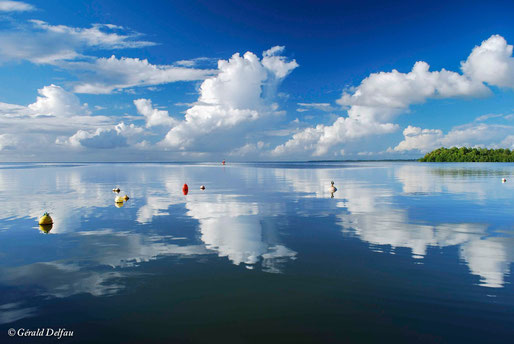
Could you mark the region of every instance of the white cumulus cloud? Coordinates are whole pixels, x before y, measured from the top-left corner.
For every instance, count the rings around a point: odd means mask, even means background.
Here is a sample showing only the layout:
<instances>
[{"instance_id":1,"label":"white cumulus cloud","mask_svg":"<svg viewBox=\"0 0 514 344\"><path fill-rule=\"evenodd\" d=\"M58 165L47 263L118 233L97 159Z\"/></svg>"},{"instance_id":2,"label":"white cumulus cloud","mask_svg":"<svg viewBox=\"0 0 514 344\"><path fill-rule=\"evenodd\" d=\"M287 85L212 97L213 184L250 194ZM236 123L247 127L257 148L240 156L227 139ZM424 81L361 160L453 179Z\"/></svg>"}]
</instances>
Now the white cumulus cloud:
<instances>
[{"instance_id":1,"label":"white cumulus cloud","mask_svg":"<svg viewBox=\"0 0 514 344\"><path fill-rule=\"evenodd\" d=\"M122 147L127 146L126 138L113 129L98 129L92 133L83 130L79 130L79 131L69 138L69 144L76 147L99 148L101 149L110 148Z\"/></svg>"},{"instance_id":2,"label":"white cumulus cloud","mask_svg":"<svg viewBox=\"0 0 514 344\"><path fill-rule=\"evenodd\" d=\"M160 144L170 149L181 150L194 150L211 151L232 148L245 142L246 135L256 129L259 122L282 113L277 110L278 106L272 101L279 83L294 69L299 65L294 61L288 61L284 56L276 55L283 52L283 47L275 47L264 52L262 60L250 51L242 56L236 52L229 60L219 60L218 65L218 74L205 80L200 87L200 96L197 103L186 111L185 119L171 129Z\"/></svg>"},{"instance_id":3,"label":"white cumulus cloud","mask_svg":"<svg viewBox=\"0 0 514 344\"><path fill-rule=\"evenodd\" d=\"M128 138L136 136L142 133L143 129L135 126L134 124L128 125L122 122L112 128L99 128L92 132L83 130L79 130L66 141L57 140L56 144L66 144L75 147L81 147L99 149L110 149L120 147L125 147L129 145Z\"/></svg>"},{"instance_id":4,"label":"white cumulus cloud","mask_svg":"<svg viewBox=\"0 0 514 344\"><path fill-rule=\"evenodd\" d=\"M133 101L136 107L138 112L146 118L146 127L148 128L154 126L172 126L178 123L178 121L169 116L168 111L156 109L152 107L152 101L149 99L137 99Z\"/></svg>"},{"instance_id":5,"label":"white cumulus cloud","mask_svg":"<svg viewBox=\"0 0 514 344\"><path fill-rule=\"evenodd\" d=\"M92 113L86 103L81 104L77 96L57 85L51 84L38 90L38 95L35 102L25 106L16 104L0 103L0 114L3 118L30 117L39 117L43 116L50 117L63 117L84 116Z\"/></svg>"},{"instance_id":6,"label":"white cumulus cloud","mask_svg":"<svg viewBox=\"0 0 514 344\"><path fill-rule=\"evenodd\" d=\"M432 150L440 146L441 139L443 138L443 134L442 130L436 129L424 129L417 127L409 126L403 130L404 140L399 143L394 149L396 151L418 150L423 152Z\"/></svg>"},{"instance_id":7,"label":"white cumulus cloud","mask_svg":"<svg viewBox=\"0 0 514 344\"><path fill-rule=\"evenodd\" d=\"M473 123L460 126L454 128L444 135L441 129L424 129L417 127L409 126L403 131L404 139L393 150L399 152L404 151L417 150L424 153L442 146L447 147L457 146L458 147L466 146L473 147L498 147L500 143L509 145L509 134L513 133L514 127L506 125L479 123L480 124Z\"/></svg>"},{"instance_id":8,"label":"white cumulus cloud","mask_svg":"<svg viewBox=\"0 0 514 344\"><path fill-rule=\"evenodd\" d=\"M55 143L63 141L62 137L66 138L79 130L94 131L98 128L105 129L112 128L114 118L105 116L92 116L87 104L82 104L76 95L56 85L49 85L38 90L39 95L35 102L26 106L14 104L0 103L0 130L2 134L0 145L2 150L11 150L10 158L18 159L24 156L24 160L37 154L38 159L55 158L56 148Z\"/></svg>"},{"instance_id":9,"label":"white cumulus cloud","mask_svg":"<svg viewBox=\"0 0 514 344\"><path fill-rule=\"evenodd\" d=\"M399 128L396 124L388 123L381 123L373 121L363 121L355 118L347 117L339 117L332 125L328 126L320 124L313 128L307 128L293 135L293 137L285 143L276 147L271 154L278 155L291 154L309 152L313 152L313 155L318 156L323 155L328 153L330 148L336 144L370 135L390 133L395 131Z\"/></svg>"},{"instance_id":10,"label":"white cumulus cloud","mask_svg":"<svg viewBox=\"0 0 514 344\"><path fill-rule=\"evenodd\" d=\"M502 36L494 35L474 49L466 61L462 63L462 74L443 69L439 71L430 71L428 63L422 61L416 62L409 74L397 71L373 73L363 80L351 93L345 92L337 102L348 109L348 117L340 117L331 126L319 125L295 134L292 138L272 151L273 155L281 155L305 152L315 155L324 155L338 149L340 145L363 137L393 132L398 126L392 122L399 114L407 112L412 104L424 103L428 98L474 97L489 95L491 92L484 82L498 86L512 86L514 82L512 48ZM425 132L415 136L406 135L406 143L402 143L398 149L427 140L429 136L437 135L433 132Z\"/></svg>"},{"instance_id":11,"label":"white cumulus cloud","mask_svg":"<svg viewBox=\"0 0 514 344\"><path fill-rule=\"evenodd\" d=\"M47 116L66 117L87 114L85 115L91 114L87 104L81 104L77 96L72 93L65 90L62 87L51 84L53 85L46 86L38 90L39 95L35 103L28 105L28 109L32 112L33 115L40 116Z\"/></svg>"},{"instance_id":12,"label":"white cumulus cloud","mask_svg":"<svg viewBox=\"0 0 514 344\"><path fill-rule=\"evenodd\" d=\"M485 82L492 85L503 87L514 87L514 67L513 46L507 44L507 42L501 35L493 35L488 40L483 41L481 45L474 48L466 61L462 63L462 68L463 72L474 80Z\"/></svg>"}]
</instances>

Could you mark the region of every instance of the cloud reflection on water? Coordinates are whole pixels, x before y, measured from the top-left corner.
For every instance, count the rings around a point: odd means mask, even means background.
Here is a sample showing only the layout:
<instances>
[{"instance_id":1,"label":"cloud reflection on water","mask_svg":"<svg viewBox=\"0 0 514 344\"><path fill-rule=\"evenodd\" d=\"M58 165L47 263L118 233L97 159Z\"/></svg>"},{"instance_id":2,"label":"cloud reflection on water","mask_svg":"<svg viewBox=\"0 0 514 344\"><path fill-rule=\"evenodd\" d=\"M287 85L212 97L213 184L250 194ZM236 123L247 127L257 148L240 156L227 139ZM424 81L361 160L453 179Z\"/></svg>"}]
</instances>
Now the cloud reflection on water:
<instances>
[{"instance_id":1,"label":"cloud reflection on water","mask_svg":"<svg viewBox=\"0 0 514 344\"><path fill-rule=\"evenodd\" d=\"M114 197L109 183L97 182L83 169L60 168L41 171L41 184L33 183L33 173L28 169L24 169L21 176L11 169L0 171L0 187L5 197L1 200L4 210L2 217L8 231L22 230L17 225L20 220L33 219L35 228L42 209L50 209L55 224L51 232L55 241L35 241L33 252L24 256L22 264L0 266L0 284L26 291L34 296L63 298L84 293L99 296L114 295L124 288L124 279L135 274L124 269L166 256L191 257L211 255L214 251L219 257L226 257L235 265L243 264L252 269L260 263L262 271L278 273L286 259L295 259L296 253L281 244L272 227L262 225L261 220L264 215L270 216L272 210L278 208L259 204L258 197L253 200L241 199L240 195L227 193L191 192L186 198L176 191L181 190L184 178L204 178L205 170L192 168L185 177L184 167L171 168L165 167L158 169L135 169L123 183L128 194L134 195L128 203L129 208L115 209L112 204ZM153 222L157 217L178 215L196 221L200 236L195 241L194 236L187 238L175 235L172 227L169 235L161 233L167 228L157 228ZM0 306L5 308L3 322L11 322L36 313L35 308L25 307L21 302L11 302ZM60 246L57 260L47 253L55 249L54 245ZM129 221L129 228L121 230L116 224L121 221ZM100 174L113 170L108 166L97 166ZM182 206L184 214L173 213L172 206ZM14 242L21 250L25 247L21 242ZM134 181L152 180L145 184ZM106 222L110 217L112 229Z\"/></svg>"},{"instance_id":2,"label":"cloud reflection on water","mask_svg":"<svg viewBox=\"0 0 514 344\"><path fill-rule=\"evenodd\" d=\"M219 257L227 257L235 265L243 264L250 265L261 263L264 271L273 272L280 272L279 262L286 258L294 259L296 253L278 242L275 235L266 235L271 230L262 226L262 218L268 216L276 216L285 212L283 205L279 203L273 204L262 202L258 194L254 195L243 192L239 194L234 194L217 190L210 194L211 187L204 191L192 190L187 197L177 195L177 190L182 189L182 181L168 174L163 181L165 187L158 190L148 190L147 203L139 209L137 221L141 223L150 223L155 216L169 215L168 208L174 204L184 204L186 211L186 216L198 221L200 237L206 248L217 252ZM243 169L232 176L231 183L238 185L256 182L248 178L247 171ZM188 179L202 180L205 171L198 169L191 169Z\"/></svg>"},{"instance_id":3,"label":"cloud reflection on water","mask_svg":"<svg viewBox=\"0 0 514 344\"><path fill-rule=\"evenodd\" d=\"M480 285L495 288L503 287L510 265L514 260L514 240L511 236L498 236L489 230L489 224L482 222L468 222L469 218L462 214L457 201L450 203L455 209L449 208L445 211L452 213L455 220L462 219L466 222L438 223L438 210L434 208L431 221L412 220L405 205L398 202L398 195L387 169L379 168L374 172L378 175L382 173L382 178L366 178L365 169L342 169L336 184L338 190L334 195L334 200L341 211L337 215L344 232L349 233L373 245L390 246L393 254L395 248L410 248L413 258L424 258L429 247L444 247L458 245L460 258L465 262L472 274L480 276ZM390 165L395 179L401 182L401 189L410 199L409 207L424 206L430 213L430 207L436 205L416 196L421 193L445 197L464 198L480 205L485 200L498 198L498 186L505 187L499 183L498 173L492 173L492 178L485 180L469 179L469 176L491 176L485 172L477 174L467 174L468 179L462 174L455 174L450 171L433 173L432 166L415 164ZM293 187L295 192L304 194L308 197L330 198L328 188L330 180L334 179L334 171L320 169L311 171L291 170L276 171L278 175L285 178ZM502 196L507 198L509 193Z\"/></svg>"},{"instance_id":4,"label":"cloud reflection on water","mask_svg":"<svg viewBox=\"0 0 514 344\"><path fill-rule=\"evenodd\" d=\"M72 168L68 167L40 169L37 179L30 170L0 170L0 194L2 230L4 235L21 233L20 221L34 221L33 230L37 229L36 220L44 210L50 210L55 223L50 240L33 240L30 254L19 257L8 256L0 268L0 284L25 290L36 296L64 298L84 292L95 296L114 295L124 288L124 280L132 275L127 269L165 256L188 257L203 257L214 254L227 259L233 264L275 273L284 271L286 264L301 255L284 244L278 229L283 219L292 216L336 216L336 222L325 224L341 226L342 231L370 244L371 249L388 246L391 254L398 248L408 248L420 262L431 247L459 246L459 257L472 273L480 277L480 285L495 288L504 286L514 255L514 241L508 228L493 228L484 218L474 219L459 211L460 201L479 206L511 196L514 184L501 184L497 173L454 173L419 164L363 165L339 169L321 169L263 168L244 166L223 169L205 166L130 166L130 171L106 178L114 169L107 165ZM10 322L34 315L37 308L9 297L1 307L2 315L0 322ZM114 209L112 189L113 184L121 184L131 198L124 208ZM452 199L445 211L452 214L451 221L438 219L437 199ZM192 231L183 233L177 219L191 224ZM186 197L180 192L184 181L193 181ZM429 215L420 218L412 214L412 209L423 209ZM331 180L335 180L338 191L331 196L329 188ZM10 240L14 248L26 249L23 242ZM206 184L206 191L199 191L195 185ZM55 245L61 250L52 254ZM93 167L98 176L91 175Z\"/></svg>"}]
</instances>

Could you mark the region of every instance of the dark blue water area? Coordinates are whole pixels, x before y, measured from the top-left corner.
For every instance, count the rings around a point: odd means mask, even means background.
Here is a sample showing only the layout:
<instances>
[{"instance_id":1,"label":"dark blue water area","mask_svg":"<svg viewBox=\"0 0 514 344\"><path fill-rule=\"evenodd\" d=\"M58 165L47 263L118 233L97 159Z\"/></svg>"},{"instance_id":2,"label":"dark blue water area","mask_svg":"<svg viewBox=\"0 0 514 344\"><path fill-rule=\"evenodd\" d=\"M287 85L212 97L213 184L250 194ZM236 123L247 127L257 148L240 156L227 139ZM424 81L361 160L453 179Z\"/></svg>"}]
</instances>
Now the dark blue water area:
<instances>
[{"instance_id":1,"label":"dark blue water area","mask_svg":"<svg viewBox=\"0 0 514 344\"><path fill-rule=\"evenodd\" d=\"M514 189L514 164L428 164L413 162L331 162L325 163L175 164L39 164L37 168L0 168L0 342L159 343L372 343L381 342L418 343L508 343L514 334L514 301L512 267L514 259ZM72 337L8 337L8 329L65 329L74 332ZM47 210L55 222L51 228L40 228L36 220ZM115 186L130 197L128 201L115 203ZM190 188L186 196L181 189L185 182ZM330 181L334 181L338 191L330 191Z\"/></svg>"}]
</instances>

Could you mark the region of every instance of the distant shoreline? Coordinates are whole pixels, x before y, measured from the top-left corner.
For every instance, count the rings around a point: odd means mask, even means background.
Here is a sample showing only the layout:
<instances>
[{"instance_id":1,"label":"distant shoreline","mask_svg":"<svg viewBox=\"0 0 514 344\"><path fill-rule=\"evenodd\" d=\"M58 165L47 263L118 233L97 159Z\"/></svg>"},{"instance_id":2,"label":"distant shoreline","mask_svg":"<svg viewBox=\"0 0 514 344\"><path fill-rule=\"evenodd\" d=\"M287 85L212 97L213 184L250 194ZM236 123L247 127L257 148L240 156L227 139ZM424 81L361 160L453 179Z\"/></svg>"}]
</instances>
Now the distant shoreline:
<instances>
[{"instance_id":1,"label":"distant shoreline","mask_svg":"<svg viewBox=\"0 0 514 344\"><path fill-rule=\"evenodd\" d=\"M313 160L303 161L308 163L327 162L414 162L420 160L418 159L365 159L361 160Z\"/></svg>"},{"instance_id":2,"label":"distant shoreline","mask_svg":"<svg viewBox=\"0 0 514 344\"><path fill-rule=\"evenodd\" d=\"M96 163L101 164L135 164L139 163L160 164L203 164L207 163L211 164L215 164L219 163L221 166L221 162L217 161L22 161L20 162L10 161L0 162L0 164L92 164ZM227 161L227 166L231 163L238 164L250 164L261 163L265 164L280 163L332 163L355 162L415 162L420 160L418 159L378 159L376 160L370 159L364 160L324 160L280 161Z\"/></svg>"}]
</instances>

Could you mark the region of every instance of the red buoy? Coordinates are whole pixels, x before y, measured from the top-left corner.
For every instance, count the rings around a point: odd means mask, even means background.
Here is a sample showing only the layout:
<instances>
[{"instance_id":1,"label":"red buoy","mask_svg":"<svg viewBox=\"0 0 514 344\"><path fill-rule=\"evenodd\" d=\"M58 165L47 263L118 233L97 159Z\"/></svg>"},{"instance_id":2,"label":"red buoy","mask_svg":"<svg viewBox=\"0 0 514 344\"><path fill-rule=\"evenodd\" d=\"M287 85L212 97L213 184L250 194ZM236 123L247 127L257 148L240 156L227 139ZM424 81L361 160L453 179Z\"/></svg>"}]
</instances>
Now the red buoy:
<instances>
[{"instance_id":1,"label":"red buoy","mask_svg":"<svg viewBox=\"0 0 514 344\"><path fill-rule=\"evenodd\" d=\"M224 161L223 159L222 164L225 165L225 160Z\"/></svg>"},{"instance_id":2,"label":"red buoy","mask_svg":"<svg viewBox=\"0 0 514 344\"><path fill-rule=\"evenodd\" d=\"M182 190L184 195L187 195L188 193L188 185L186 184L184 184Z\"/></svg>"}]
</instances>

